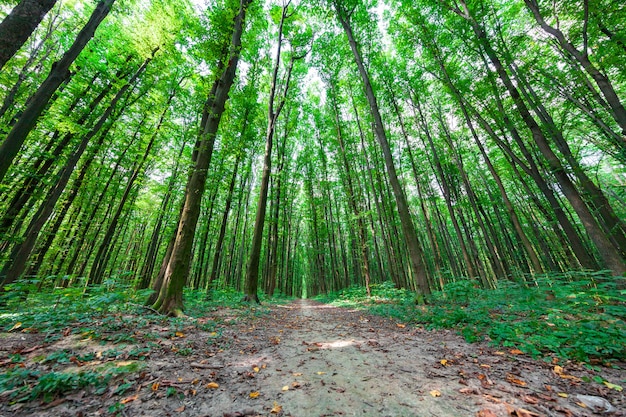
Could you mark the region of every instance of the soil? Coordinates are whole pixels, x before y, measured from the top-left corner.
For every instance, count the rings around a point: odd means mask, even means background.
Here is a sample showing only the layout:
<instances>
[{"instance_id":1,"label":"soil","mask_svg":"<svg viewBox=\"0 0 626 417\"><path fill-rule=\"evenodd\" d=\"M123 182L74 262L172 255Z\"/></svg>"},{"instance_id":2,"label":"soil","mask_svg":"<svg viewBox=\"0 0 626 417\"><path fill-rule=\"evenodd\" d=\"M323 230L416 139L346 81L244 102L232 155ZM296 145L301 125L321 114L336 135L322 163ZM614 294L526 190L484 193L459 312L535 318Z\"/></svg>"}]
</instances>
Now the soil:
<instances>
[{"instance_id":1,"label":"soil","mask_svg":"<svg viewBox=\"0 0 626 417\"><path fill-rule=\"evenodd\" d=\"M620 369L603 367L592 370L575 363L549 363L532 359L515 349L497 349L482 343L468 344L453 331L429 331L354 310L343 309L307 300L299 300L287 305L275 305L242 315L235 310L221 309L205 319L220 321L220 332L213 332L191 325L173 334L157 326L152 329L153 333L167 333L167 337L126 346L117 357L106 359L101 353L113 347L69 333L52 344L41 344L42 335L15 332L3 334L0 340L0 363L5 371L10 353L21 352L25 367L45 367L36 359L62 348L76 353L97 352L94 360L82 363L76 357L66 366L84 369L102 369L103 364L114 366L137 365L137 369L112 381L106 391L97 395L93 389L74 390L43 401L16 402L10 398L10 392L0 393L0 417L17 416L95 416L116 414L122 416L304 416L429 416L446 417L479 416L592 416L610 410L610 416L626 416L626 400L623 392L597 381L600 377L611 384L623 385L626 378L623 363ZM147 347L142 360L126 360L129 351Z\"/></svg>"}]
</instances>

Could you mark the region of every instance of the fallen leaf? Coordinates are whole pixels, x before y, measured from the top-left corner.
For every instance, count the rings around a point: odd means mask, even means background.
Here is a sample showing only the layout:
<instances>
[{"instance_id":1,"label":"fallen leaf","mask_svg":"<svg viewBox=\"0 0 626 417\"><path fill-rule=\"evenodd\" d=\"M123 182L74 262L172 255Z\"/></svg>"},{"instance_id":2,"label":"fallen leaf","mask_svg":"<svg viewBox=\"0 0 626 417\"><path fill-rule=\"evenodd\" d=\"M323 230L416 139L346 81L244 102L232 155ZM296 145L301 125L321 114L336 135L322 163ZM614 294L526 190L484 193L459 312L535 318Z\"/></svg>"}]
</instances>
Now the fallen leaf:
<instances>
[{"instance_id":1,"label":"fallen leaf","mask_svg":"<svg viewBox=\"0 0 626 417\"><path fill-rule=\"evenodd\" d=\"M527 385L527 383L517 378L513 375L509 373L507 373L506 377L507 381L513 384L517 385L522 386L522 387Z\"/></svg>"},{"instance_id":2,"label":"fallen leaf","mask_svg":"<svg viewBox=\"0 0 626 417\"><path fill-rule=\"evenodd\" d=\"M564 373L564 369L560 366L556 364L553 370L555 374L564 379L568 379L577 382L581 381L581 379L577 377L570 375Z\"/></svg>"},{"instance_id":3,"label":"fallen leaf","mask_svg":"<svg viewBox=\"0 0 626 417\"><path fill-rule=\"evenodd\" d=\"M509 353L515 355L520 355L524 353L524 352L520 351L522 350L516 349L513 349L509 350Z\"/></svg>"},{"instance_id":4,"label":"fallen leaf","mask_svg":"<svg viewBox=\"0 0 626 417\"><path fill-rule=\"evenodd\" d=\"M22 326L22 322L18 322L14 324L11 328L7 331L10 332L14 330L18 329Z\"/></svg>"},{"instance_id":5,"label":"fallen leaf","mask_svg":"<svg viewBox=\"0 0 626 417\"><path fill-rule=\"evenodd\" d=\"M287 385L282 387L282 391L284 392L289 390L289 386Z\"/></svg>"},{"instance_id":6,"label":"fallen leaf","mask_svg":"<svg viewBox=\"0 0 626 417\"><path fill-rule=\"evenodd\" d=\"M441 396L441 392L437 390L432 390L429 392L432 397L439 397Z\"/></svg>"},{"instance_id":7,"label":"fallen leaf","mask_svg":"<svg viewBox=\"0 0 626 417\"><path fill-rule=\"evenodd\" d=\"M563 392L560 392L556 394L559 395L557 396L564 398L568 398L568 394Z\"/></svg>"},{"instance_id":8,"label":"fallen leaf","mask_svg":"<svg viewBox=\"0 0 626 417\"><path fill-rule=\"evenodd\" d=\"M515 410L515 415L518 417L540 417L540 415L531 411L520 408Z\"/></svg>"},{"instance_id":9,"label":"fallen leaf","mask_svg":"<svg viewBox=\"0 0 626 417\"><path fill-rule=\"evenodd\" d=\"M501 351L500 351L493 352L497 355L505 355L505 352Z\"/></svg>"},{"instance_id":10,"label":"fallen leaf","mask_svg":"<svg viewBox=\"0 0 626 417\"><path fill-rule=\"evenodd\" d=\"M185 337L184 333L182 332L175 332L175 336L181 338Z\"/></svg>"},{"instance_id":11,"label":"fallen leaf","mask_svg":"<svg viewBox=\"0 0 626 417\"><path fill-rule=\"evenodd\" d=\"M482 368L489 369L491 368L491 365L485 364L480 364L481 369Z\"/></svg>"},{"instance_id":12,"label":"fallen leaf","mask_svg":"<svg viewBox=\"0 0 626 417\"><path fill-rule=\"evenodd\" d=\"M254 372L257 373L261 370L260 369L258 366L254 366L256 367L253 367Z\"/></svg>"},{"instance_id":13,"label":"fallen leaf","mask_svg":"<svg viewBox=\"0 0 626 417\"><path fill-rule=\"evenodd\" d=\"M497 417L497 416L492 410L488 409L484 409L477 412L476 417Z\"/></svg>"},{"instance_id":14,"label":"fallen leaf","mask_svg":"<svg viewBox=\"0 0 626 417\"><path fill-rule=\"evenodd\" d=\"M479 392L476 388L470 387L464 387L466 388L461 388L459 391L460 393L468 395L471 394L479 394Z\"/></svg>"},{"instance_id":15,"label":"fallen leaf","mask_svg":"<svg viewBox=\"0 0 626 417\"><path fill-rule=\"evenodd\" d=\"M621 386L611 383L607 381L603 381L603 384L607 386L610 389L616 390L616 391L620 392L624 389Z\"/></svg>"},{"instance_id":16,"label":"fallen leaf","mask_svg":"<svg viewBox=\"0 0 626 417\"><path fill-rule=\"evenodd\" d=\"M219 384L218 384L215 382L211 382L207 384L206 387L207 388L211 389L215 389L219 388Z\"/></svg>"},{"instance_id":17,"label":"fallen leaf","mask_svg":"<svg viewBox=\"0 0 626 417\"><path fill-rule=\"evenodd\" d=\"M539 399L535 397L528 395L526 395L522 397L523 401L529 404L535 405L539 403Z\"/></svg>"},{"instance_id":18,"label":"fallen leaf","mask_svg":"<svg viewBox=\"0 0 626 417\"><path fill-rule=\"evenodd\" d=\"M296 372L298 373L294 373L291 375L296 376L301 376L304 374L302 373Z\"/></svg>"},{"instance_id":19,"label":"fallen leaf","mask_svg":"<svg viewBox=\"0 0 626 417\"><path fill-rule=\"evenodd\" d=\"M277 414L282 412L282 406L281 406L276 402L274 402L273 407L270 412L272 414Z\"/></svg>"},{"instance_id":20,"label":"fallen leaf","mask_svg":"<svg viewBox=\"0 0 626 417\"><path fill-rule=\"evenodd\" d=\"M446 366L448 366L448 361L445 359L441 359L443 360L440 360L441 365Z\"/></svg>"},{"instance_id":21,"label":"fallen leaf","mask_svg":"<svg viewBox=\"0 0 626 417\"><path fill-rule=\"evenodd\" d=\"M250 398L255 399L259 397L260 393L261 392L255 391L253 393L252 391L249 395Z\"/></svg>"},{"instance_id":22,"label":"fallen leaf","mask_svg":"<svg viewBox=\"0 0 626 417\"><path fill-rule=\"evenodd\" d=\"M138 399L138 395L134 395L120 400L120 404L126 404L130 402L134 401Z\"/></svg>"},{"instance_id":23,"label":"fallen leaf","mask_svg":"<svg viewBox=\"0 0 626 417\"><path fill-rule=\"evenodd\" d=\"M316 371L317 375L322 375L326 374L326 372L318 371L317 373Z\"/></svg>"},{"instance_id":24,"label":"fallen leaf","mask_svg":"<svg viewBox=\"0 0 626 417\"><path fill-rule=\"evenodd\" d=\"M176 412L180 412L179 413L184 411L185 409L185 405L180 406L179 408L175 409Z\"/></svg>"},{"instance_id":25,"label":"fallen leaf","mask_svg":"<svg viewBox=\"0 0 626 417\"><path fill-rule=\"evenodd\" d=\"M398 323L396 324L398 328L404 328L407 326L404 324Z\"/></svg>"},{"instance_id":26,"label":"fallen leaf","mask_svg":"<svg viewBox=\"0 0 626 417\"><path fill-rule=\"evenodd\" d=\"M161 385L157 382L152 384L151 389L153 391L157 391L159 389L159 385Z\"/></svg>"},{"instance_id":27,"label":"fallen leaf","mask_svg":"<svg viewBox=\"0 0 626 417\"><path fill-rule=\"evenodd\" d=\"M291 384L293 388L297 388L301 387L301 384L297 381L293 381L295 382L291 382L293 383Z\"/></svg>"}]
</instances>

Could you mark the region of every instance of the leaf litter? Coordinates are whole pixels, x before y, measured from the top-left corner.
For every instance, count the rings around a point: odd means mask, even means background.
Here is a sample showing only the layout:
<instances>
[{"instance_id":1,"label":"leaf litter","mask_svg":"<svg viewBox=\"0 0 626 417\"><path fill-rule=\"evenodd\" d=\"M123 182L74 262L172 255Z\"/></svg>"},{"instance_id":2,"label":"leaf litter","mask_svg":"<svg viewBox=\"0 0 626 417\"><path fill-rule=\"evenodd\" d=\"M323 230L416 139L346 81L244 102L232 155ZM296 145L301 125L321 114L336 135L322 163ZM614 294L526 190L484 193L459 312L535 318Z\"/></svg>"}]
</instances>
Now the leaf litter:
<instances>
[{"instance_id":1,"label":"leaf litter","mask_svg":"<svg viewBox=\"0 0 626 417\"><path fill-rule=\"evenodd\" d=\"M569 362L555 364L531 359L518 349L498 350L483 343L469 344L451 330L429 331L382 318L301 299L288 305L270 306L250 315L225 308L215 314L230 318L220 321L220 331L182 322L180 329L163 328L161 324L134 333L134 339L123 342L93 340L88 336L66 331L57 341L45 342L37 332L21 332L18 326L2 334L0 350L0 415L25 416L93 416L116 415L141 416L331 416L335 415L410 416L422 415L491 417L496 416L587 416L598 415L625 416L626 404L620 385L626 380L623 363L619 368L592 368ZM50 388L43 397L14 396L20 387L7 387L7 375L25 374L22 382L28 388L36 388L35 381L47 372L56 374L58 389ZM93 368L102 372L106 364L110 379L103 384L85 379ZM119 363L142 364L125 372L117 371Z\"/></svg>"}]
</instances>

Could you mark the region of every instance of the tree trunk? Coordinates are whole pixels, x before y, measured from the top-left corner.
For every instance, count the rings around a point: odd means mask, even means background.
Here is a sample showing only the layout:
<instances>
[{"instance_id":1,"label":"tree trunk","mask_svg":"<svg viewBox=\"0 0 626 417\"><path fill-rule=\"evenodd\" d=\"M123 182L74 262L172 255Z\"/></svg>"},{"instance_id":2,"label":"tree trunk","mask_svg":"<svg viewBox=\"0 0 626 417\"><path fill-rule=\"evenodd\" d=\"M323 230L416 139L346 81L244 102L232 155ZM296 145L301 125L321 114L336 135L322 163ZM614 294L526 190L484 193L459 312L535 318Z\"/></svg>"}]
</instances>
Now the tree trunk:
<instances>
[{"instance_id":1,"label":"tree trunk","mask_svg":"<svg viewBox=\"0 0 626 417\"><path fill-rule=\"evenodd\" d=\"M159 296L153 307L164 314L179 316L183 314L183 289L188 279L195 231L200 212L202 196L205 188L207 173L210 164L215 138L228 96L231 87L234 81L241 48L241 39L244 28L244 22L247 9L252 0L241 0L239 10L234 19L228 61L223 63L224 67L221 74L213 86L205 107L206 115L202 117L207 121L202 128L196 155L195 163L187 184L183 209L178 224L175 241L167 267Z\"/></svg>"},{"instance_id":2,"label":"tree trunk","mask_svg":"<svg viewBox=\"0 0 626 417\"><path fill-rule=\"evenodd\" d=\"M271 172L271 157L273 142L277 120L286 102L293 65L296 58L293 54L289 63L280 100L275 107L275 100L277 93L278 72L280 67L283 30L283 26L288 12L289 0L283 8L279 25L277 47L268 101L268 122L266 134L266 142L258 204L255 220L250 256L245 280L244 301L260 303L257 292L260 258L269 184Z\"/></svg>"},{"instance_id":3,"label":"tree trunk","mask_svg":"<svg viewBox=\"0 0 626 417\"><path fill-rule=\"evenodd\" d=\"M143 72L152 59L148 58L128 82L120 89L94 127L83 137L79 146L70 157L66 163L56 184L50 191L31 222L25 234L25 240L14 248L9 261L4 268L4 284L8 284L19 278L25 269L40 232L50 216L59 198L67 185L76 165L90 142L100 131L113 112L118 102L126 93ZM99 149L103 142L106 135L102 133L94 149ZM87 161L93 161L92 157Z\"/></svg>"},{"instance_id":4,"label":"tree trunk","mask_svg":"<svg viewBox=\"0 0 626 417\"><path fill-rule=\"evenodd\" d=\"M22 46L34 31L46 14L55 4L57 0L21 0L5 18L0 24L0 71L6 63Z\"/></svg>"},{"instance_id":5,"label":"tree trunk","mask_svg":"<svg viewBox=\"0 0 626 417\"><path fill-rule=\"evenodd\" d=\"M80 32L72 45L59 61L53 64L49 74L31 99L29 104L0 146L0 183L3 179L26 138L35 126L38 119L48 104L53 95L58 88L70 75L69 68L89 41L93 37L98 26L108 14L115 0L103 0L98 3L89 20ZM6 39L4 36L0 35L0 39Z\"/></svg>"},{"instance_id":6,"label":"tree trunk","mask_svg":"<svg viewBox=\"0 0 626 417\"><path fill-rule=\"evenodd\" d=\"M603 260L606 268L612 270L615 275L619 276L626 272L626 264L620 254L599 226L558 158L552 150L543 132L531 114L518 89L509 76L489 41L484 30L470 14L464 3L465 8L464 12L457 12L469 22L479 43L484 49L504 85L507 89L522 119L531 133L537 147L545 158L558 181L563 192L577 214Z\"/></svg>"},{"instance_id":7,"label":"tree trunk","mask_svg":"<svg viewBox=\"0 0 626 417\"><path fill-rule=\"evenodd\" d=\"M623 146L626 146L626 110L607 76L606 76L589 60L586 42L583 51L579 51L573 44L568 41L562 31L547 24L542 15L537 0L524 0L527 6L542 29L554 37L558 42L562 49L578 62L589 75L593 79L609 105L611 110L611 114L622 130L622 134Z\"/></svg>"},{"instance_id":8,"label":"tree trunk","mask_svg":"<svg viewBox=\"0 0 626 417\"><path fill-rule=\"evenodd\" d=\"M340 22L346 34L363 82L366 95L374 121L374 130L382 150L387 171L395 199L404 237L409 255L412 275L418 286L421 295L430 295L430 288L425 268L423 266L421 249L409 210L405 195L397 175L386 133L378 107L377 100L370 82L369 75L364 64L350 25L349 17L340 5L334 4Z\"/></svg>"}]
</instances>

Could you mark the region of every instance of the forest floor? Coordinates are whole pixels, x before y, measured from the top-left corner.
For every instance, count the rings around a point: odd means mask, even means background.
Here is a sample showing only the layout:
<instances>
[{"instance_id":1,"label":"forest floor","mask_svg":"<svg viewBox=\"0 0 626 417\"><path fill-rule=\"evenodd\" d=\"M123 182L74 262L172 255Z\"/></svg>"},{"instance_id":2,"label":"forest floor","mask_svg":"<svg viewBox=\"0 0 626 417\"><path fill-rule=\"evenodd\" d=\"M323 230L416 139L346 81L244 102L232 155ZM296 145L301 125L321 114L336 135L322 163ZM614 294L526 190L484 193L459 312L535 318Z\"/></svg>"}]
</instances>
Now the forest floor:
<instances>
[{"instance_id":1,"label":"forest floor","mask_svg":"<svg viewBox=\"0 0 626 417\"><path fill-rule=\"evenodd\" d=\"M19 371L25 374L22 384L0 393L0 416L89 416L108 415L133 416L428 416L449 417L476 416L593 416L609 410L612 416L626 416L625 393L596 382L584 382L599 376L616 384L626 379L625 367L593 369L569 362L557 365L533 359L514 349L497 349L482 343L467 344L456 332L445 330L429 331L354 310L344 309L308 300L297 300L289 304L240 310L226 308L215 310L203 319L180 319L175 327L154 320L141 322L123 315L102 318L100 338L92 338L85 332L65 331L51 342L41 333L18 330L0 333L0 371L17 379ZM104 389L88 378L108 375ZM28 398L24 385L47 394ZM46 381L32 379L46 372L52 376ZM220 323L213 328L202 323Z\"/></svg>"}]
</instances>

